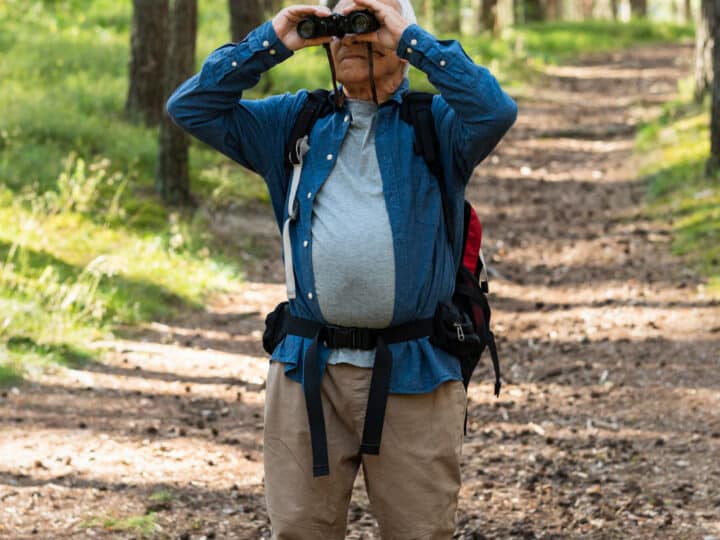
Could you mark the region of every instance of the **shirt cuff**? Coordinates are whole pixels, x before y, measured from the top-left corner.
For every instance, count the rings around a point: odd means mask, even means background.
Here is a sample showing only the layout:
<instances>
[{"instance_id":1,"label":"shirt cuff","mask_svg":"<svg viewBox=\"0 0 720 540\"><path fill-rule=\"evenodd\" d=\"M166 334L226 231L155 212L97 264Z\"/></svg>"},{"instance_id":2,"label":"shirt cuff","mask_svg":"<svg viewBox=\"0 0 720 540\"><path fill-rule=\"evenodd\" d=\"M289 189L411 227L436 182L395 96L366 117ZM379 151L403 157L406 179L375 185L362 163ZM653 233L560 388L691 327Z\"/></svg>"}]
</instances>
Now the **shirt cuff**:
<instances>
[{"instance_id":1,"label":"shirt cuff","mask_svg":"<svg viewBox=\"0 0 720 540\"><path fill-rule=\"evenodd\" d=\"M218 54L220 58L212 71L213 78L216 83L241 68L247 68L248 61L260 63L254 66L265 72L295 54L286 47L278 37L275 31L271 21L267 21L248 34L244 40L235 44L228 44L216 50L213 55Z\"/></svg>"},{"instance_id":2,"label":"shirt cuff","mask_svg":"<svg viewBox=\"0 0 720 540\"><path fill-rule=\"evenodd\" d=\"M264 63L271 67L287 59L293 55L293 51L287 48L279 38L276 33L273 26L272 21L267 21L255 29L248 35L247 40L250 50L254 53L260 53Z\"/></svg>"},{"instance_id":3,"label":"shirt cuff","mask_svg":"<svg viewBox=\"0 0 720 540\"><path fill-rule=\"evenodd\" d=\"M399 57L409 61L414 66L422 70L426 67L428 62L439 68L443 68L447 66L449 59L444 57L445 55L437 39L433 35L416 24L411 24L404 31L399 41L396 53Z\"/></svg>"}]
</instances>

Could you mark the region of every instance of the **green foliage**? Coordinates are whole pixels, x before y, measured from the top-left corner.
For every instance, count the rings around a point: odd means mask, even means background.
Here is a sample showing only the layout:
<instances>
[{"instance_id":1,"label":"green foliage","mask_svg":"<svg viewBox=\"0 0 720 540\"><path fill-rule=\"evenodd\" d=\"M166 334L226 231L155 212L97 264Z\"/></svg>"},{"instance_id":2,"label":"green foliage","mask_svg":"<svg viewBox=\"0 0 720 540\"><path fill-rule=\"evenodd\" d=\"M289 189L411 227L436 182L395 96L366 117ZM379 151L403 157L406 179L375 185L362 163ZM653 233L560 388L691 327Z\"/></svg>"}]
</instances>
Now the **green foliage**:
<instances>
[{"instance_id":1,"label":"green foliage","mask_svg":"<svg viewBox=\"0 0 720 540\"><path fill-rule=\"evenodd\" d=\"M648 196L649 210L657 219L670 220L675 231L673 249L679 255L684 256L709 277L711 289L720 293L720 177L706 175L705 164L709 156L709 103L698 105L690 100L690 84L686 84L683 99L667 106L661 118L645 126L638 136L639 150L646 156L644 170L648 180Z\"/></svg>"},{"instance_id":2,"label":"green foliage","mask_svg":"<svg viewBox=\"0 0 720 540\"><path fill-rule=\"evenodd\" d=\"M540 59L547 62L558 62L580 54L618 49L640 44L675 41L694 38L693 26L667 23L659 23L646 20L636 20L626 23L618 23L610 21L590 20L577 22L532 23L510 30L505 39L514 40L517 46L516 51L525 51L526 57Z\"/></svg>"},{"instance_id":3,"label":"green foliage","mask_svg":"<svg viewBox=\"0 0 720 540\"><path fill-rule=\"evenodd\" d=\"M93 360L81 344L108 336L115 326L166 317L179 310L200 309L209 292L235 289L243 273L237 262L213 238L208 227L208 210L188 211L167 209L156 197L153 190L157 148L157 130L135 125L122 116L127 82L128 37L131 2L92 1L0 1L0 77L4 86L0 98L0 370L0 384L15 384L19 375L56 365L74 367ZM267 200L262 180L230 165L225 158L197 143L193 148L194 173L200 196L226 204L222 197ZM204 2L198 63L217 45L215 36L226 34L223 21L225 2Z\"/></svg>"},{"instance_id":4,"label":"green foliage","mask_svg":"<svg viewBox=\"0 0 720 540\"><path fill-rule=\"evenodd\" d=\"M136 516L130 516L121 518L109 516L103 517L94 517L86 521L83 525L87 528L100 528L110 532L124 532L133 534L136 537L147 538L151 538L158 535L163 530L159 524L156 513L152 512L148 514Z\"/></svg>"},{"instance_id":5,"label":"green foliage","mask_svg":"<svg viewBox=\"0 0 720 540\"><path fill-rule=\"evenodd\" d=\"M14 384L20 374L54 365L72 366L99 360L83 350L83 343L108 336L116 326L166 317L179 310L200 309L209 292L235 289L243 273L238 259L211 236L209 224L213 207L269 201L264 181L195 140L191 149L192 190L205 202L199 211L175 210L165 207L154 194L154 176L157 164L157 130L134 124L124 116L132 3L107 0L4 0L0 2L0 78L3 90L0 94L0 384ZM460 37L472 58L492 69L505 84L522 82L532 66L582 52L687 36L689 29L639 22L623 25L608 23L567 23L507 29L501 39L485 35ZM322 48L299 51L291 60L272 70L261 85L245 94L250 98L303 88L330 87L329 69ZM227 0L200 0L196 69L212 50L230 41ZM425 75L414 69L410 76L416 89L431 89Z\"/></svg>"}]
</instances>

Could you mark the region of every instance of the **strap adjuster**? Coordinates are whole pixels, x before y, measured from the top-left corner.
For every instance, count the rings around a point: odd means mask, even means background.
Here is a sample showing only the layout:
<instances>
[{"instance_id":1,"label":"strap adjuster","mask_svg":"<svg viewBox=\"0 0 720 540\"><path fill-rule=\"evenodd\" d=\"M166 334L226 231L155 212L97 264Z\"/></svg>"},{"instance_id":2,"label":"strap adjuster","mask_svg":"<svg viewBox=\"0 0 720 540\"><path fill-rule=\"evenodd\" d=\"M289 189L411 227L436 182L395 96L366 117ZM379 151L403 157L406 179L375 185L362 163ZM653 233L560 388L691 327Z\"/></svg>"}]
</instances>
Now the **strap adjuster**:
<instances>
[{"instance_id":1,"label":"strap adjuster","mask_svg":"<svg viewBox=\"0 0 720 540\"><path fill-rule=\"evenodd\" d=\"M359 328L328 326L327 331L324 337L324 344L330 348L349 348L367 350L373 349L376 345L374 337L369 329Z\"/></svg>"}]
</instances>

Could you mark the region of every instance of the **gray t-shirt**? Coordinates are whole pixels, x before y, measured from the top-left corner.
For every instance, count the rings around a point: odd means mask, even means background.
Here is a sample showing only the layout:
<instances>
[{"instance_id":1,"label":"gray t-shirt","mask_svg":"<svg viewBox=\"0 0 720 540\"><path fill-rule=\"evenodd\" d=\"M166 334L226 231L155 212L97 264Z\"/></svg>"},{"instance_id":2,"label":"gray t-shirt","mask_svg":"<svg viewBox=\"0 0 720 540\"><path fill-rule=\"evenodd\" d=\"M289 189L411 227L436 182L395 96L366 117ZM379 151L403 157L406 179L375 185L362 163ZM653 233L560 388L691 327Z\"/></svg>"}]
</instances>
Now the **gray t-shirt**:
<instances>
[{"instance_id":1,"label":"gray t-shirt","mask_svg":"<svg viewBox=\"0 0 720 540\"><path fill-rule=\"evenodd\" d=\"M377 107L373 102L347 100L347 106L351 115L351 123L332 172L317 194L313 207L312 224L312 257L317 299L324 318L332 325L380 328L389 326L393 318L395 297L395 265L392 234L375 147L375 130ZM375 352L350 349L333 349L330 355L329 364L347 363L362 367L373 367Z\"/></svg>"}]
</instances>

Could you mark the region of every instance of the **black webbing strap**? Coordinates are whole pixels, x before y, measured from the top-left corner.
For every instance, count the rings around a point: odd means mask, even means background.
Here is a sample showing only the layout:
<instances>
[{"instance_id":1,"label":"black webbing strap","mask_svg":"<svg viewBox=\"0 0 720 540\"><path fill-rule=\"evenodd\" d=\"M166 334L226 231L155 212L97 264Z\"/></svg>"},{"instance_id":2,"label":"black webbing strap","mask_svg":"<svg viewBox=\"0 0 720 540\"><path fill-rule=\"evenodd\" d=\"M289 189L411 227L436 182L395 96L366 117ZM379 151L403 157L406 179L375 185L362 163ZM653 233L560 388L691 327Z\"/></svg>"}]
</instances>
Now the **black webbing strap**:
<instances>
[{"instance_id":1,"label":"black webbing strap","mask_svg":"<svg viewBox=\"0 0 720 540\"><path fill-rule=\"evenodd\" d=\"M447 235L450 245L454 246L454 227L452 222L447 191L446 181L439 152L439 145L432 110L432 105L434 94L422 92L409 92L404 96L401 108L401 118L413 126L415 135L414 149L415 153L423 157L430 170L439 182L443 212Z\"/></svg>"},{"instance_id":2,"label":"black webbing strap","mask_svg":"<svg viewBox=\"0 0 720 540\"><path fill-rule=\"evenodd\" d=\"M355 343L356 347L367 350L376 349L375 362L372 373L360 452L366 454L379 455L380 445L392 370L393 357L388 345L399 342L413 340L432 335L434 328L434 319L423 319L384 329L351 328L329 325L288 315L287 325L288 333L308 338L313 340L304 357L303 389L305 396L311 439L313 459L313 477L329 475L329 465L326 433L321 396L321 381L318 357L318 347L320 342L330 348L346 347L348 343Z\"/></svg>"},{"instance_id":3,"label":"black webbing strap","mask_svg":"<svg viewBox=\"0 0 720 540\"><path fill-rule=\"evenodd\" d=\"M297 142L310 133L314 125L319 118L328 114L333 110L328 100L329 92L323 89L317 89L309 94L306 102L302 108L295 123L290 137L288 141L285 155L286 159L286 167L291 168L295 164L299 163L300 157L297 152Z\"/></svg>"}]
</instances>

